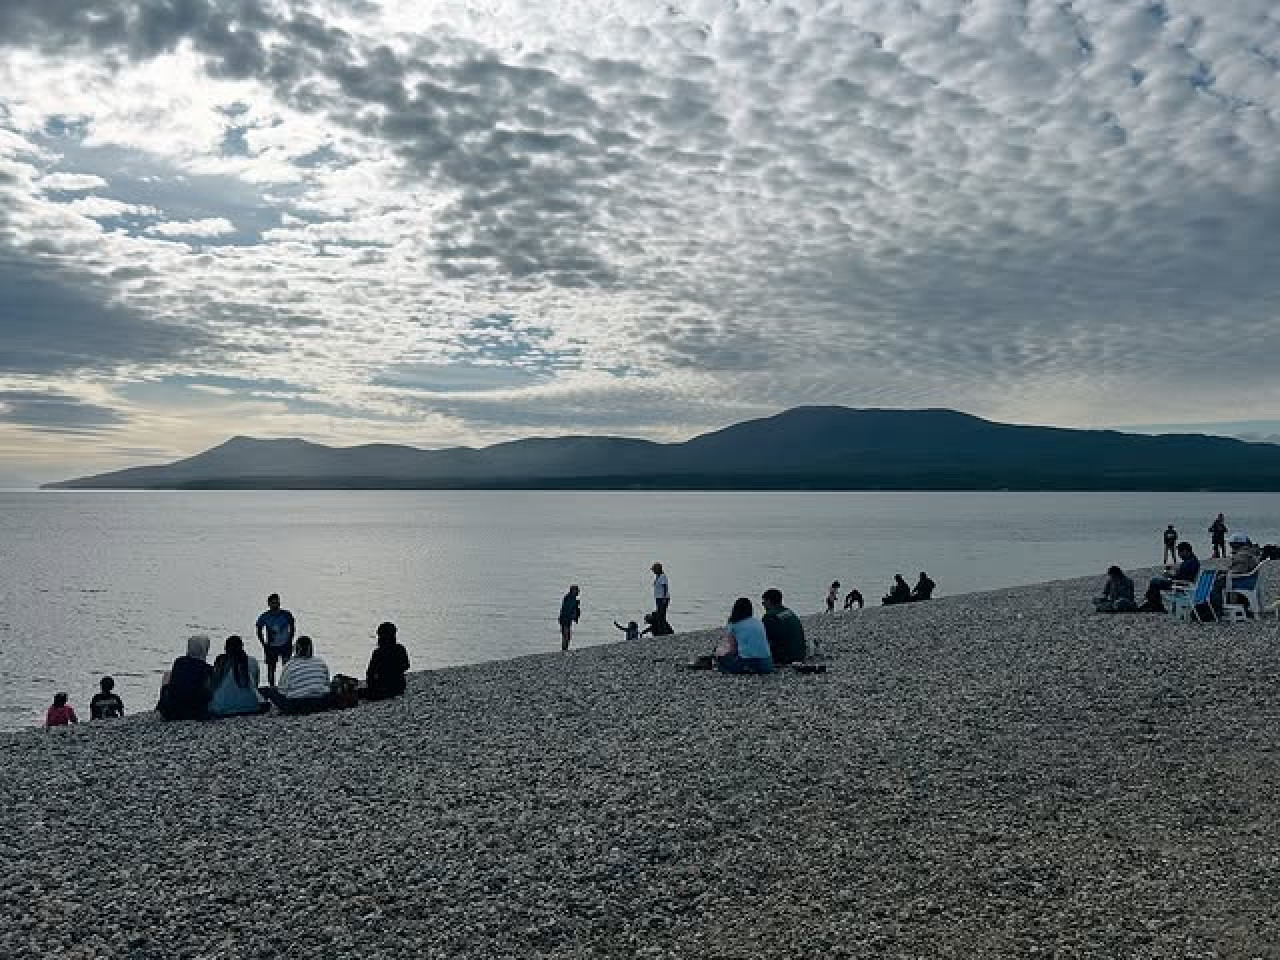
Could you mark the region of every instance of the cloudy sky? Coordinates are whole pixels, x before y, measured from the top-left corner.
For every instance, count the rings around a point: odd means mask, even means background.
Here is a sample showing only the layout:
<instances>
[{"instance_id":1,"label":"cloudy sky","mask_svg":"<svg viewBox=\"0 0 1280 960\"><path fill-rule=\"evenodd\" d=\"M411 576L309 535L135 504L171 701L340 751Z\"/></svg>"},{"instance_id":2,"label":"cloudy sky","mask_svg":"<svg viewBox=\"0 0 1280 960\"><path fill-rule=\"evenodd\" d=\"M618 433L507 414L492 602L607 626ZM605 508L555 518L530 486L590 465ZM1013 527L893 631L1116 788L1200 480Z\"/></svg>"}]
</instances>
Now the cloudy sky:
<instances>
[{"instance_id":1,"label":"cloudy sky","mask_svg":"<svg viewBox=\"0 0 1280 960\"><path fill-rule=\"evenodd\" d=\"M603 432L671 439L800 404L955 408L1005 421L1076 426L1221 424L1222 432L1280 436L1280 10L1272 0L546 0L4 0L0 5L0 485L173 458L243 433L345 443L477 444L537 433Z\"/></svg>"}]
</instances>

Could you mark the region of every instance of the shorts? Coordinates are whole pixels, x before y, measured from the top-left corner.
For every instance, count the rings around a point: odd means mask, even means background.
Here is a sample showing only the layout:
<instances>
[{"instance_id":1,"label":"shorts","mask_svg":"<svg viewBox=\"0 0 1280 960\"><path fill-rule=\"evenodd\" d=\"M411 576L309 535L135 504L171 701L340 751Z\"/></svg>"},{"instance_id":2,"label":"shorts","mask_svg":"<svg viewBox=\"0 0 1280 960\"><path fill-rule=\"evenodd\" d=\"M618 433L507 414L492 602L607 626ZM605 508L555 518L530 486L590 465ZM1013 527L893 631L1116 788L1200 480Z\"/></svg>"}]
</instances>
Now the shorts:
<instances>
[{"instance_id":1,"label":"shorts","mask_svg":"<svg viewBox=\"0 0 1280 960\"><path fill-rule=\"evenodd\" d=\"M287 663L293 653L293 648L291 644L283 647L271 646L265 647L264 654L266 662L269 666L273 666L278 662Z\"/></svg>"}]
</instances>

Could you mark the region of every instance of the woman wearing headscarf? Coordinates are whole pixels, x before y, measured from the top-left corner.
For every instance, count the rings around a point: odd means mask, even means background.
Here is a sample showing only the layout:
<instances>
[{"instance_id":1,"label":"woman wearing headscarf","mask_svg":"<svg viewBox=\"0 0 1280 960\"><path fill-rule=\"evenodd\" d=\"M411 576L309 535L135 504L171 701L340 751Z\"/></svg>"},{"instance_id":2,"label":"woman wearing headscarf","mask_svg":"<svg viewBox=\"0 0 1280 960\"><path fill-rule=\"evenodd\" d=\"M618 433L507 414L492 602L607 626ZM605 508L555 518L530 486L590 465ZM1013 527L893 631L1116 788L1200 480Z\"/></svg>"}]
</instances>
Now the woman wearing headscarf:
<instances>
[{"instance_id":1,"label":"woman wearing headscarf","mask_svg":"<svg viewBox=\"0 0 1280 960\"><path fill-rule=\"evenodd\" d=\"M208 712L214 716L229 716L265 712L271 706L258 692L260 669L256 659L246 654L242 638L238 635L231 635L226 639L224 651L215 661L212 676L212 695Z\"/></svg>"},{"instance_id":2,"label":"woman wearing headscarf","mask_svg":"<svg viewBox=\"0 0 1280 960\"><path fill-rule=\"evenodd\" d=\"M189 636L186 654L175 659L169 671L164 675L157 710L165 720L207 720L211 689L211 678L212 670L207 660L210 641L208 636L202 634Z\"/></svg>"}]
</instances>

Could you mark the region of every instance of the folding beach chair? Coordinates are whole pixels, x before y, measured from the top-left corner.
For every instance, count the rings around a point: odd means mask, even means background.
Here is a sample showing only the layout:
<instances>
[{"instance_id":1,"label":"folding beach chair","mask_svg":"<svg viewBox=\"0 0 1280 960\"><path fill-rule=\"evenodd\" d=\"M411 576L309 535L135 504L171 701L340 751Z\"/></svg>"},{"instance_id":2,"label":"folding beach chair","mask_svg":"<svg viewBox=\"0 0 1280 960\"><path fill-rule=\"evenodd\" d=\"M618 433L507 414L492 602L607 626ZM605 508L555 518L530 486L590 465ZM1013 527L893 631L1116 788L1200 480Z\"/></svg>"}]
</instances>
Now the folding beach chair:
<instances>
[{"instance_id":1,"label":"folding beach chair","mask_svg":"<svg viewBox=\"0 0 1280 960\"><path fill-rule=\"evenodd\" d=\"M1202 609L1208 611L1208 618L1217 621L1217 616L1212 607L1210 601L1217 574L1215 569L1201 569L1193 588L1189 589L1182 585L1176 585L1172 593L1172 614L1180 619L1205 622L1201 614Z\"/></svg>"},{"instance_id":2,"label":"folding beach chair","mask_svg":"<svg viewBox=\"0 0 1280 960\"><path fill-rule=\"evenodd\" d=\"M1261 580L1263 567L1271 561L1264 559L1250 572L1237 574L1227 573L1223 594L1224 606L1224 619L1246 619L1249 614L1255 617L1261 617L1262 606L1260 595ZM1240 603L1238 598L1243 598L1247 603Z\"/></svg>"}]
</instances>

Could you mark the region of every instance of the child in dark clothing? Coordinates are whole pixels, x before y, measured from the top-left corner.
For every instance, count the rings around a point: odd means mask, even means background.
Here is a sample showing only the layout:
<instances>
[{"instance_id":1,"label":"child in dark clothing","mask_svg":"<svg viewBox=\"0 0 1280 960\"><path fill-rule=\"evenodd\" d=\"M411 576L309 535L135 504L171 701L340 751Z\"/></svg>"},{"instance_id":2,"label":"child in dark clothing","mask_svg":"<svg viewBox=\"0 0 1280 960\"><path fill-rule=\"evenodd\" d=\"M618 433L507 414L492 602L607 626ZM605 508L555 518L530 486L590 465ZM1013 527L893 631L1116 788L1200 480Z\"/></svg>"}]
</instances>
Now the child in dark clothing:
<instances>
[{"instance_id":1,"label":"child in dark clothing","mask_svg":"<svg viewBox=\"0 0 1280 960\"><path fill-rule=\"evenodd\" d=\"M119 718L124 716L125 710L122 699L113 692L115 684L113 677L107 676L100 680L100 692L92 697L90 706L91 720L98 720Z\"/></svg>"},{"instance_id":2,"label":"child in dark clothing","mask_svg":"<svg viewBox=\"0 0 1280 960\"><path fill-rule=\"evenodd\" d=\"M624 632L626 641L634 641L639 639L640 635L640 630L636 621L629 621L625 626L619 623L615 619L614 624L616 628Z\"/></svg>"}]
</instances>

